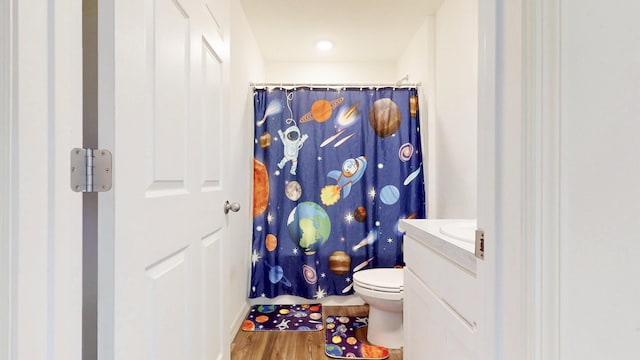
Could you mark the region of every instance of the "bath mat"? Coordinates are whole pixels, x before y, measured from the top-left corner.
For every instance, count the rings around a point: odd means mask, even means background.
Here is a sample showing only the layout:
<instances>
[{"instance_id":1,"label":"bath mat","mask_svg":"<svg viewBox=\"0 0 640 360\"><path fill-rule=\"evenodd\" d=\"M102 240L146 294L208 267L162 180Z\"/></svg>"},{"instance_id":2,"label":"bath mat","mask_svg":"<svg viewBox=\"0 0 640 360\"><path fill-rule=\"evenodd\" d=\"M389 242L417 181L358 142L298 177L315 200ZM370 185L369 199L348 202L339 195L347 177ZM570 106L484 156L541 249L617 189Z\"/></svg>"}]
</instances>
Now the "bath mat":
<instances>
[{"instance_id":1,"label":"bath mat","mask_svg":"<svg viewBox=\"0 0 640 360\"><path fill-rule=\"evenodd\" d=\"M317 331L323 329L322 308L322 304L298 304L294 305L253 305L247 317L240 328L244 331Z\"/></svg>"},{"instance_id":2,"label":"bath mat","mask_svg":"<svg viewBox=\"0 0 640 360\"><path fill-rule=\"evenodd\" d=\"M372 345L360 342L356 337L356 330L368 325L368 317L328 316L326 320L326 330L325 351L326 355L333 358L346 359L386 359L389 355L389 350L384 347Z\"/></svg>"}]
</instances>

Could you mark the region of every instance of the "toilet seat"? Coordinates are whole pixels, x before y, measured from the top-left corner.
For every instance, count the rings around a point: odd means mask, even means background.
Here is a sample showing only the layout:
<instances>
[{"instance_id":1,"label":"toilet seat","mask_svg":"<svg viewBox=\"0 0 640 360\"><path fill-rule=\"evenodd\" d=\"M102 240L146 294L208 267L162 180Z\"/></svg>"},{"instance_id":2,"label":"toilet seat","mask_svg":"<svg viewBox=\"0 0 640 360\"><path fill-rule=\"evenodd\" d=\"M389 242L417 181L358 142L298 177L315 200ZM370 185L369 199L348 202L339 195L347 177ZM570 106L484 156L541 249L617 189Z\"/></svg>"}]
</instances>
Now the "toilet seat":
<instances>
[{"instance_id":1,"label":"toilet seat","mask_svg":"<svg viewBox=\"0 0 640 360\"><path fill-rule=\"evenodd\" d=\"M357 293L359 288L361 293L369 291L379 293L383 293L389 295L401 295L403 292L403 269L393 268L377 268L373 269L369 269L356 272L353 276L354 285Z\"/></svg>"}]
</instances>

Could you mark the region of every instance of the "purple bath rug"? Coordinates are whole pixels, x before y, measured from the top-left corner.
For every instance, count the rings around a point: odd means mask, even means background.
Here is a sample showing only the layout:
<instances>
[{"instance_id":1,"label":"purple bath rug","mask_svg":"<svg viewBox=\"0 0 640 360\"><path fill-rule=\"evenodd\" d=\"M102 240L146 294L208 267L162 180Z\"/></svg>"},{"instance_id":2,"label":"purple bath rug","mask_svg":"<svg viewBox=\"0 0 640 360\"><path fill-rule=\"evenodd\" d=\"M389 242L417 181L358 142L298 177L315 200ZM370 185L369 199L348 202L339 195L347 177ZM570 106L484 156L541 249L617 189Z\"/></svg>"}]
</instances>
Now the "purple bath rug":
<instances>
[{"instance_id":1,"label":"purple bath rug","mask_svg":"<svg viewBox=\"0 0 640 360\"><path fill-rule=\"evenodd\" d=\"M297 304L293 305L253 305L248 315L240 328L244 331L317 331L323 329L322 308L322 304Z\"/></svg>"},{"instance_id":2,"label":"purple bath rug","mask_svg":"<svg viewBox=\"0 0 640 360\"><path fill-rule=\"evenodd\" d=\"M357 330L368 325L368 317L331 316L327 316L326 323L326 328L325 351L326 355L332 358L347 359L386 359L389 355L389 350L384 347L364 343L357 339L356 334Z\"/></svg>"}]
</instances>

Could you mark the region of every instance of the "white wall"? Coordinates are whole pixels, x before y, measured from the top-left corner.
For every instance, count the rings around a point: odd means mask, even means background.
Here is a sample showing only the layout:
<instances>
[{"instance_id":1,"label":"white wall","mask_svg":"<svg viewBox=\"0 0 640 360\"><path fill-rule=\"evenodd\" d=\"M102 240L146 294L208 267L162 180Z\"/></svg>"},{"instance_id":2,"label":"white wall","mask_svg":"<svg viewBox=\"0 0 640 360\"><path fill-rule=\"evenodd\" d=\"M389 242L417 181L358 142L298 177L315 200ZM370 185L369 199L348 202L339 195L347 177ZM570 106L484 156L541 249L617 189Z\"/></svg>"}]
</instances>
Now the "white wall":
<instances>
[{"instance_id":1,"label":"white wall","mask_svg":"<svg viewBox=\"0 0 640 360\"><path fill-rule=\"evenodd\" d=\"M560 95L561 103L560 246L560 354L562 359L634 359L640 357L640 279L640 239L638 227L640 223L640 123L639 119L640 109L640 25L637 20L640 7L639 2L622 2L613 7L609 3L593 0L562 0L561 15L561 80Z\"/></svg>"},{"instance_id":2,"label":"white wall","mask_svg":"<svg viewBox=\"0 0 640 360\"><path fill-rule=\"evenodd\" d=\"M428 180L434 181L437 187L431 196L436 198L437 209L430 216L441 218L476 218L477 190L477 80L478 40L477 0L447 0L441 6L435 16L435 70L436 74L435 85L435 120L430 122L431 138L435 138L432 151L437 166Z\"/></svg>"},{"instance_id":3,"label":"white wall","mask_svg":"<svg viewBox=\"0 0 640 360\"><path fill-rule=\"evenodd\" d=\"M0 240L0 277L0 325L0 353L0 359L9 358L10 346L10 299L11 293L10 288L11 284L10 279L11 269L10 242L5 239L11 239L10 225L12 201L9 201L11 194L11 173L10 169L11 159L11 144L10 107L11 71L10 66L10 27L11 13L8 1L0 1L0 200Z\"/></svg>"},{"instance_id":4,"label":"white wall","mask_svg":"<svg viewBox=\"0 0 640 360\"><path fill-rule=\"evenodd\" d=\"M261 54L239 1L231 1L231 80L230 113L232 117L228 120L229 132L226 136L236 141L234 147L227 156L230 174L227 174L232 183L229 200L241 204L240 212L228 215L229 236L227 240L225 252L228 265L228 287L223 289L225 296L225 321L232 339L237 330L248 305L248 292L250 261L251 231L251 220L253 168L252 164L253 148L253 94L248 83L264 80L264 65Z\"/></svg>"},{"instance_id":5,"label":"white wall","mask_svg":"<svg viewBox=\"0 0 640 360\"><path fill-rule=\"evenodd\" d=\"M399 79L396 75L395 67L395 63L363 63L341 62L268 62L266 66L266 81L276 83L345 83L349 84L353 83L360 84L394 83Z\"/></svg>"},{"instance_id":6,"label":"white wall","mask_svg":"<svg viewBox=\"0 0 640 360\"><path fill-rule=\"evenodd\" d=\"M435 145L438 140L435 136L436 117L435 106L436 75L435 70L435 16L427 16L424 22L399 58L396 67L396 78L408 77L408 83L421 83L422 85L419 89L419 106L421 118L422 148L423 163L426 171L427 217L438 218L438 205L442 196L438 193L437 179L436 175L438 159Z\"/></svg>"}]
</instances>

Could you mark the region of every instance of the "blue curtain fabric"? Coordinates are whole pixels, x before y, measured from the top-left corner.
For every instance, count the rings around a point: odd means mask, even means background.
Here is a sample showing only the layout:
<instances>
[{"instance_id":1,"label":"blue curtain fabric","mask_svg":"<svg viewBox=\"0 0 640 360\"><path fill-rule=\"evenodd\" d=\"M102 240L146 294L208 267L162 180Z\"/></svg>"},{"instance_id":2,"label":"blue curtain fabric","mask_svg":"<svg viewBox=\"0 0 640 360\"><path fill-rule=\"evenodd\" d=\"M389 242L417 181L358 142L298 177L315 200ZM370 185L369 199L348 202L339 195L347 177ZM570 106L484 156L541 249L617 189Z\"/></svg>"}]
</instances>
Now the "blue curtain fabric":
<instances>
[{"instance_id":1,"label":"blue curtain fabric","mask_svg":"<svg viewBox=\"0 0 640 360\"><path fill-rule=\"evenodd\" d=\"M319 299L329 295L353 295L352 273L366 268L403 266L402 234L398 230L399 219L425 217L425 195L419 121L418 96L415 88L347 89L323 89L299 88L294 90L280 89L254 89L255 123L253 233L251 261L252 267L250 297L274 297L286 294L312 299Z\"/></svg>"}]
</instances>

